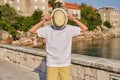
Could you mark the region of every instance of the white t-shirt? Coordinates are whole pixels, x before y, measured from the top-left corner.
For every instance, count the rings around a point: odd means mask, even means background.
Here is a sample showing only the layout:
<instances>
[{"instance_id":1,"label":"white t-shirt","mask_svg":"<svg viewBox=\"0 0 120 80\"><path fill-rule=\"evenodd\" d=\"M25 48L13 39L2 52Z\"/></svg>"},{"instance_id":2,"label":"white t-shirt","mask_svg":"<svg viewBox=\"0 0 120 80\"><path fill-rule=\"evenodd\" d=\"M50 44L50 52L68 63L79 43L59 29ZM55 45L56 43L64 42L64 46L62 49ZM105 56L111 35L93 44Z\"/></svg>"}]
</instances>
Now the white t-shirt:
<instances>
[{"instance_id":1,"label":"white t-shirt","mask_svg":"<svg viewBox=\"0 0 120 80\"><path fill-rule=\"evenodd\" d=\"M57 67L68 66L71 64L71 53L72 37L75 36L76 36L80 34L80 27L70 26L72 25L66 25L66 27L65 28L61 30L57 30L51 27L52 26L47 26L39 28L37 31L39 37L42 37L46 39L46 46L47 60L46 58L47 62L47 66L53 67Z\"/></svg>"}]
</instances>

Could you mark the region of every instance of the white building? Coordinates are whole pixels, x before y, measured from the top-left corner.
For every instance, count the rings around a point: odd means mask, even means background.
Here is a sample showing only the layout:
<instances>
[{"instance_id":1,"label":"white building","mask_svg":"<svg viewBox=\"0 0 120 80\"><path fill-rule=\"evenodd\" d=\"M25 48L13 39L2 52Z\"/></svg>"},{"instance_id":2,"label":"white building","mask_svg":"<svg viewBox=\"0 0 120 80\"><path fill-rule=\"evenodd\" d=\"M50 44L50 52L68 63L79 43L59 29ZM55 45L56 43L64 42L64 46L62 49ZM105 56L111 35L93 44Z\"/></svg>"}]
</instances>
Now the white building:
<instances>
[{"instance_id":1,"label":"white building","mask_svg":"<svg viewBox=\"0 0 120 80\"><path fill-rule=\"evenodd\" d=\"M117 8L111 7L104 7L99 9L99 13L101 14L101 18L103 22L108 21L113 25L111 26L118 27L120 26L120 14Z\"/></svg>"},{"instance_id":2,"label":"white building","mask_svg":"<svg viewBox=\"0 0 120 80\"><path fill-rule=\"evenodd\" d=\"M48 12L48 1L46 0L0 0L0 4L4 4L7 3L12 7L13 7L17 10L19 14L26 16L28 16L32 14L35 10L39 8L41 10L45 13L43 14L47 14Z\"/></svg>"}]
</instances>

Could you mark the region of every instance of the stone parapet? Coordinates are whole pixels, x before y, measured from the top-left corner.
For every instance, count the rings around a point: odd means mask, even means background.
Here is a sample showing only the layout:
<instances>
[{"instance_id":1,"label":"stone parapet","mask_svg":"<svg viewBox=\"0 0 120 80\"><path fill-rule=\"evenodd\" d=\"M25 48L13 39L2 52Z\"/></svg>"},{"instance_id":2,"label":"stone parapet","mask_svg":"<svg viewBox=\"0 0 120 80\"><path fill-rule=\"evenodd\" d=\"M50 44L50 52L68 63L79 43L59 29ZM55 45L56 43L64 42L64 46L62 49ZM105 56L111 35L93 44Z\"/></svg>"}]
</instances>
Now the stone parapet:
<instances>
[{"instance_id":1,"label":"stone parapet","mask_svg":"<svg viewBox=\"0 0 120 80\"><path fill-rule=\"evenodd\" d=\"M84 56L85 55L72 54L72 58L71 71L72 79L75 80L119 80L120 78L120 61L118 60L108 59L96 57ZM0 44L0 57L6 59L10 61L27 67L32 69L37 72L41 72L43 78L42 79L44 80L45 78L46 72L46 68L45 63L46 65L45 58L45 51L40 49L34 48L25 47L21 46L17 46L2 44ZM115 79L112 79L113 78Z\"/></svg>"}]
</instances>

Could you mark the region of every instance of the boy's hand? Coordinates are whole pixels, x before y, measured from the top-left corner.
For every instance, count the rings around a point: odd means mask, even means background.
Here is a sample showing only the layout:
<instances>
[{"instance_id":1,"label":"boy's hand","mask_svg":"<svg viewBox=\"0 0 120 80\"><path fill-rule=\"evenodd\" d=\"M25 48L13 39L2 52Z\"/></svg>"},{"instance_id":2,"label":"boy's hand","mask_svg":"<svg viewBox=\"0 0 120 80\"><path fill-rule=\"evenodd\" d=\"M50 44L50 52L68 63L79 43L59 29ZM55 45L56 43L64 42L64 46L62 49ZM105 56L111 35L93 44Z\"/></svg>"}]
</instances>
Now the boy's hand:
<instances>
[{"instance_id":1,"label":"boy's hand","mask_svg":"<svg viewBox=\"0 0 120 80\"><path fill-rule=\"evenodd\" d=\"M43 20L46 21L50 21L51 20L51 16L48 15L44 17Z\"/></svg>"},{"instance_id":2,"label":"boy's hand","mask_svg":"<svg viewBox=\"0 0 120 80\"><path fill-rule=\"evenodd\" d=\"M74 21L74 19L75 19L72 15L68 14L68 19L72 21Z\"/></svg>"}]
</instances>

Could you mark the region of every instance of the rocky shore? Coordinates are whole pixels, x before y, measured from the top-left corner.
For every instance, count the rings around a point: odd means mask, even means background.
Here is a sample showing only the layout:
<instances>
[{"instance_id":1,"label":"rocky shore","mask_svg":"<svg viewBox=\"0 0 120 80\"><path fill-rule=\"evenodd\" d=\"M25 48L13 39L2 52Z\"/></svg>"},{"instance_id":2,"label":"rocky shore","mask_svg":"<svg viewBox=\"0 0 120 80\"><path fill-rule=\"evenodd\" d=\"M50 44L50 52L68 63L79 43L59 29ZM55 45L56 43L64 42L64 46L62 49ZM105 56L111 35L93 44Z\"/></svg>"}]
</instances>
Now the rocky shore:
<instances>
[{"instance_id":1,"label":"rocky shore","mask_svg":"<svg viewBox=\"0 0 120 80\"><path fill-rule=\"evenodd\" d=\"M29 32L26 33L22 31L18 31L17 38L19 39L15 40L14 39L8 32L1 30L0 31L0 43L3 43L17 45L21 46L36 47L41 47L39 46L45 47L45 40L42 38L38 38L37 35L29 33ZM105 40L103 39L107 39L120 37L120 28L109 29L103 26L101 27L98 26L95 30L91 31L87 31L83 33L80 34L80 35L73 38L73 42L86 41L91 41L101 39Z\"/></svg>"},{"instance_id":2,"label":"rocky shore","mask_svg":"<svg viewBox=\"0 0 120 80\"><path fill-rule=\"evenodd\" d=\"M98 25L97 29L96 29L92 31L87 31L78 36L77 36L73 38L73 42L80 41L87 41L92 40L90 41L101 39L105 40L106 39L115 38L120 37L120 28L109 29L104 27L102 27L102 30Z\"/></svg>"}]
</instances>

